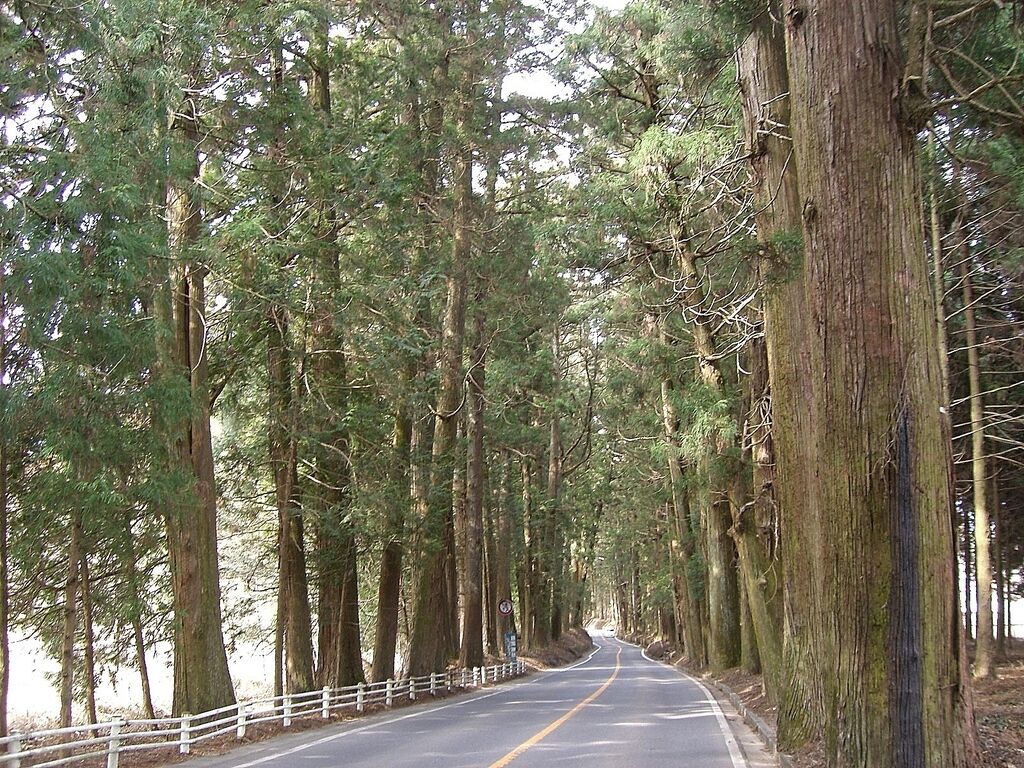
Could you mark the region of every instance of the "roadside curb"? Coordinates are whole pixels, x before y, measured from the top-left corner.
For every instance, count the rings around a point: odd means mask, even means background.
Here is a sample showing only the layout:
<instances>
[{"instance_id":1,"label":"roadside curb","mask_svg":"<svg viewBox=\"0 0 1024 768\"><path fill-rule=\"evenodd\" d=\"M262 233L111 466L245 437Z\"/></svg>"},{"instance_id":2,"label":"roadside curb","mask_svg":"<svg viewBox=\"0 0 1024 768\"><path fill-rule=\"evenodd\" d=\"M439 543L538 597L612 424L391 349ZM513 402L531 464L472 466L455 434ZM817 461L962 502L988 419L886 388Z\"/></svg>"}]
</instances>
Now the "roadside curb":
<instances>
[{"instance_id":1,"label":"roadside curb","mask_svg":"<svg viewBox=\"0 0 1024 768\"><path fill-rule=\"evenodd\" d=\"M766 746L774 755L780 768L794 768L794 764L790 756L778 751L777 738L773 729L760 717L748 708L731 688L707 675L700 677L704 683L726 699L740 715L750 728L759 736Z\"/></svg>"}]
</instances>

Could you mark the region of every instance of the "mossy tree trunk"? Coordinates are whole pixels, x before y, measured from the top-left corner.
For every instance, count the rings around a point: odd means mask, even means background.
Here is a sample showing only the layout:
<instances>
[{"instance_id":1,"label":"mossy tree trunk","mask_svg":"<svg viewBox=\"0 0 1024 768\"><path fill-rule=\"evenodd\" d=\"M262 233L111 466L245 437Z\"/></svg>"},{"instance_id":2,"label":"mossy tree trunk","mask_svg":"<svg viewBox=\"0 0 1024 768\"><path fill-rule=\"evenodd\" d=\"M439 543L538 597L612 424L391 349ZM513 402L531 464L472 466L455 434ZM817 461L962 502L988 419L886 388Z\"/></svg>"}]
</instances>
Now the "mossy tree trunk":
<instances>
[{"instance_id":1,"label":"mossy tree trunk","mask_svg":"<svg viewBox=\"0 0 1024 768\"><path fill-rule=\"evenodd\" d=\"M790 450L783 465L775 450L775 440L807 426L807 415L789 406L799 398L796 389L800 380L798 347L805 342L802 329L802 305L793 305L799 285L793 274L799 267L793 247L787 252L785 243L798 237L799 226L796 176L789 143L784 137L789 128L788 85L782 28L766 13L754 20L753 29L738 51L737 64L756 211L758 239L763 251L758 275L764 292L763 307L766 339L751 341L751 376L743 434L753 467L752 503L734 521L734 530L760 653L768 695L778 703L788 692L799 698L801 688L785 678L782 636L783 625L782 574L784 564L771 538L782 524L783 511L799 513L805 497L794 492L795 486L779 489L779 473L810 472L811 466ZM788 404L785 411L776 416L778 397ZM805 535L804 531L793 531L795 539ZM802 662L794 660L794 669L800 669Z\"/></svg>"},{"instance_id":2,"label":"mossy tree trunk","mask_svg":"<svg viewBox=\"0 0 1024 768\"><path fill-rule=\"evenodd\" d=\"M815 510L805 504L783 521L785 527L815 526L785 551L789 595L802 617L809 584L821 595L821 621L786 630L819 661L806 672L817 679L808 687L823 705L810 713L810 725L822 738L830 767L925 768L964 766L971 762L971 729L961 664L953 552L951 460L941 416L942 386L934 314L925 255L916 142L915 103L906 86L896 0L788 0L785 11L793 143L799 182L805 263L797 278L808 308L809 364L800 373L809 386L811 431L787 434L775 445L780 458L800 439L813 445ZM792 401L779 402L777 390L774 414L792 405ZM799 479L782 475L780 482L788 485Z\"/></svg>"}]
</instances>

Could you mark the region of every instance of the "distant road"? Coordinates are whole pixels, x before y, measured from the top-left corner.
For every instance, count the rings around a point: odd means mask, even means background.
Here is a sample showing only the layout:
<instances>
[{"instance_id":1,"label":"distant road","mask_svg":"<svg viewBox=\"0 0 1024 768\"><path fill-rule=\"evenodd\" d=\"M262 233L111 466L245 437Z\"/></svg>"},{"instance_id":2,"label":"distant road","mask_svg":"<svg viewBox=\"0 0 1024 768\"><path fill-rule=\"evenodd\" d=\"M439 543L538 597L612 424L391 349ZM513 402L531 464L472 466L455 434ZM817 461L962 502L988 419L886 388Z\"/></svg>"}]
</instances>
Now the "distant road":
<instances>
[{"instance_id":1,"label":"distant road","mask_svg":"<svg viewBox=\"0 0 1024 768\"><path fill-rule=\"evenodd\" d=\"M639 649L597 631L595 654L573 666L432 704L367 717L244 747L224 756L189 761L195 768L341 768L379 766L402 768L441 766L448 768L543 768L580 765L597 768L679 768L743 768L747 766L721 712L698 684L666 666L646 659Z\"/></svg>"}]
</instances>

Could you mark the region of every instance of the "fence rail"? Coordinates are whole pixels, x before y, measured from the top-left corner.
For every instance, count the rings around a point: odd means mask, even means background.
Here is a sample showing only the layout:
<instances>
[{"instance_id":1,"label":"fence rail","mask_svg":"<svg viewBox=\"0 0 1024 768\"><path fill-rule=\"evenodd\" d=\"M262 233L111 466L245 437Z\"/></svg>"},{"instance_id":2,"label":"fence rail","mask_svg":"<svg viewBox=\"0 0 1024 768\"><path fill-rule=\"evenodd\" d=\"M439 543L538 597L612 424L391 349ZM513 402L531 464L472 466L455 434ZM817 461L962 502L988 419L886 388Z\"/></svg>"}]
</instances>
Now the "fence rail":
<instances>
[{"instance_id":1,"label":"fence rail","mask_svg":"<svg viewBox=\"0 0 1024 768\"><path fill-rule=\"evenodd\" d=\"M333 712L347 708L362 713L367 705L381 704L388 708L401 699L415 700L419 694L437 695L440 690L479 687L523 674L526 666L519 661L492 666L454 670L411 678L337 688L328 688L302 693L252 700L197 714L185 714L176 718L125 719L101 723L12 734L0 740L0 768L46 768L71 764L91 758L105 760L107 768L118 768L120 754L151 749L176 749L182 754L190 754L192 745L233 732L237 741L244 738L248 727L259 723L280 722L287 728L296 719L316 716L328 720Z\"/></svg>"}]
</instances>

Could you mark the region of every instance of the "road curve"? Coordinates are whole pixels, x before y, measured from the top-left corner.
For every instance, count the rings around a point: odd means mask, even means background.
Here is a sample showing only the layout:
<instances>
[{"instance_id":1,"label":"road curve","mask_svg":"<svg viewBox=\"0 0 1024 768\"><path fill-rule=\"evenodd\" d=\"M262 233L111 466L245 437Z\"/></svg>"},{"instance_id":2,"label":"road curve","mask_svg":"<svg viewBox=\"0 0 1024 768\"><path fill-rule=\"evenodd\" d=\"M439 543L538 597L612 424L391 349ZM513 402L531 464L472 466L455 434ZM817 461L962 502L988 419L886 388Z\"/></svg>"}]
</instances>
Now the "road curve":
<instances>
[{"instance_id":1,"label":"road curve","mask_svg":"<svg viewBox=\"0 0 1024 768\"><path fill-rule=\"evenodd\" d=\"M380 714L244 747L227 755L189 761L196 768L317 768L386 766L394 768L441 766L448 768L550 768L583 764L595 768L663 768L690 765L701 768L743 768L747 766L718 706L700 685L669 667L645 658L640 649L602 633L594 633L597 650L577 665L436 703Z\"/></svg>"}]
</instances>

